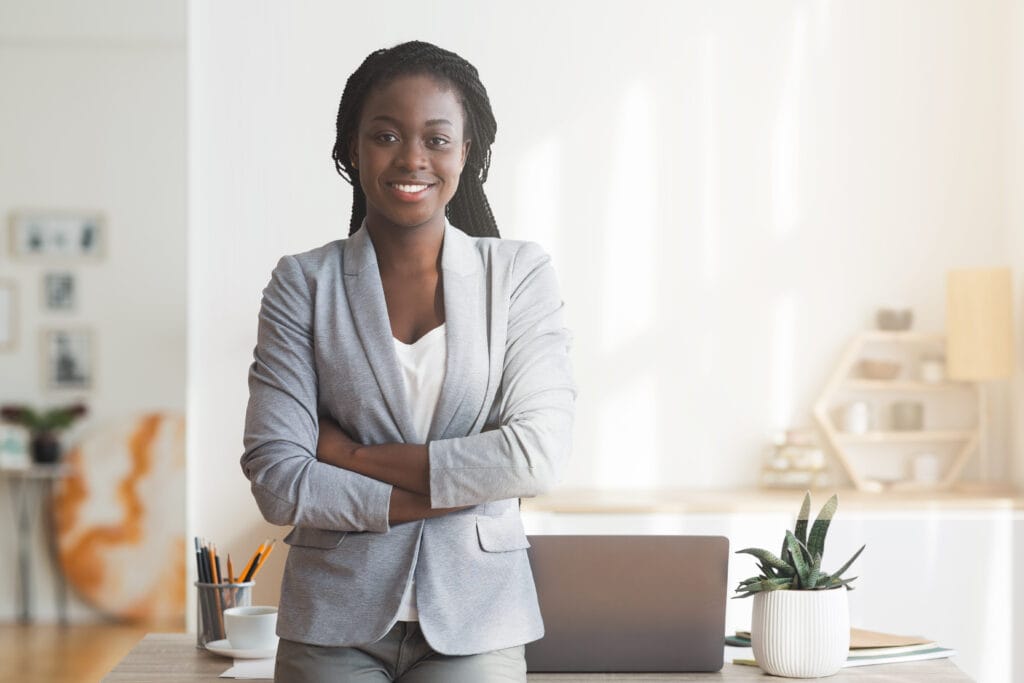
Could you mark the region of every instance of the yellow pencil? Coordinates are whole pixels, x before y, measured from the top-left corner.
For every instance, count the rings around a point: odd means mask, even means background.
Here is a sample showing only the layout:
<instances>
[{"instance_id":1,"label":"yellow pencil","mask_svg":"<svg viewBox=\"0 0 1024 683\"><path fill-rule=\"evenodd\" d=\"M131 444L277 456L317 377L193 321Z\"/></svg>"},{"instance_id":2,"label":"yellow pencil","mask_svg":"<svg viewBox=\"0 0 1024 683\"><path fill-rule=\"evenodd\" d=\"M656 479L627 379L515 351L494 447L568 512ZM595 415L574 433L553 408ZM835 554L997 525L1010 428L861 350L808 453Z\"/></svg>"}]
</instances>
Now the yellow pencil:
<instances>
[{"instance_id":1,"label":"yellow pencil","mask_svg":"<svg viewBox=\"0 0 1024 683\"><path fill-rule=\"evenodd\" d=\"M259 572L266 560L269 556L276 542L275 538L266 549L262 555L255 569L254 569L252 578L255 578L256 574Z\"/></svg>"},{"instance_id":2,"label":"yellow pencil","mask_svg":"<svg viewBox=\"0 0 1024 683\"><path fill-rule=\"evenodd\" d=\"M246 581L246 577L248 573L260 555L264 550L264 543L261 543L257 550L245 566L240 575L240 579L242 582Z\"/></svg>"},{"instance_id":3,"label":"yellow pencil","mask_svg":"<svg viewBox=\"0 0 1024 683\"><path fill-rule=\"evenodd\" d=\"M228 577L229 583L235 583L235 581L230 553L227 556L227 565Z\"/></svg>"},{"instance_id":4,"label":"yellow pencil","mask_svg":"<svg viewBox=\"0 0 1024 683\"><path fill-rule=\"evenodd\" d=\"M209 547L210 550L209 555L210 572L212 583L219 583L219 576L216 565L216 549L215 545L211 543Z\"/></svg>"}]
</instances>

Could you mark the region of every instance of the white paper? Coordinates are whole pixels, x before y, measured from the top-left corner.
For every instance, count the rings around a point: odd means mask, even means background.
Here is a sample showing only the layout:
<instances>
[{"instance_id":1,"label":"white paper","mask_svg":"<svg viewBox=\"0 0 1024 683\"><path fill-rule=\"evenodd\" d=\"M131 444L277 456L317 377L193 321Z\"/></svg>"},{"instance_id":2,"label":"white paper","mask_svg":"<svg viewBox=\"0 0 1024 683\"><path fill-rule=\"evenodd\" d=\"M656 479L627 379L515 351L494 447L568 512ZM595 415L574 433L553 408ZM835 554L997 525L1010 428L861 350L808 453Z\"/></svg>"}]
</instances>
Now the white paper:
<instances>
[{"instance_id":1,"label":"white paper","mask_svg":"<svg viewBox=\"0 0 1024 683\"><path fill-rule=\"evenodd\" d=\"M274 675L275 657L263 659L234 659L234 665L218 677L222 678L244 679L259 680L273 680Z\"/></svg>"}]
</instances>

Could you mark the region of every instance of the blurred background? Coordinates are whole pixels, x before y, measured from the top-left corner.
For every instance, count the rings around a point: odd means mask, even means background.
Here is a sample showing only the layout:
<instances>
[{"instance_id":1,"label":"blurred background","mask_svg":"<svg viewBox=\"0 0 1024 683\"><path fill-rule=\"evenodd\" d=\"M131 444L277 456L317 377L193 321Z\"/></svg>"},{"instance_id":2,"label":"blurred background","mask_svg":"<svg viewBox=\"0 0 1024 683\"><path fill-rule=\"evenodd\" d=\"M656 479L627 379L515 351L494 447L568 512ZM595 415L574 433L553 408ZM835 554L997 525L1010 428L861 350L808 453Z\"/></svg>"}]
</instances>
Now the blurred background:
<instances>
[{"instance_id":1,"label":"blurred background","mask_svg":"<svg viewBox=\"0 0 1024 683\"><path fill-rule=\"evenodd\" d=\"M346 236L351 192L333 170L334 118L346 78L370 51L414 38L458 51L478 68L499 122L487 192L504 237L539 241L551 254L560 278L579 389L574 454L558 491L534 505L533 530L652 528L648 515L668 508L677 527L774 544L807 488L839 492L853 521L838 547L870 541L894 554L863 559L878 584L851 613L876 618L900 586L892 565L922 567L915 601L965 581L939 559L947 554L980 557L969 583L999 590L913 621L863 624L881 630L930 630L961 651L959 665L981 681L1013 680L1012 646L1024 644L1015 611L1024 601L1007 585L1022 557L1019 486L1024 482L1024 373L1021 369L1024 245L1024 6L1011 0L633 2L389 3L386 18L378 6L331 2L0 0L0 209L6 230L0 239L0 439L0 548L0 620L2 676L32 670L39 680L65 680L40 656L55 641L110 645L82 655L97 679L146 631L193 628L194 536L207 538L242 565L262 540L285 535L262 521L237 464L260 294L277 259ZM286 550L280 543L257 581L255 602L274 604ZM573 521L566 500L597 514ZM714 522L693 526L695 500Z\"/></svg>"}]
</instances>

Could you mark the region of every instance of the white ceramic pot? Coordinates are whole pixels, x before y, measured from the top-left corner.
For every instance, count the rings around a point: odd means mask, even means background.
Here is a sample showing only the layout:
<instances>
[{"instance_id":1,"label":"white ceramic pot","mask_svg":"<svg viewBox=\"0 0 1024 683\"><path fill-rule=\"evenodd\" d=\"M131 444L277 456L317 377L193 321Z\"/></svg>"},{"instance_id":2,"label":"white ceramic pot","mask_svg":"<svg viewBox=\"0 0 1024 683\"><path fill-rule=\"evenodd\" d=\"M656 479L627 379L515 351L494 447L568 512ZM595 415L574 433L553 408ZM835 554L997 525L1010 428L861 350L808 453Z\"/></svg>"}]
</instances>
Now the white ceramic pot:
<instances>
[{"instance_id":1,"label":"white ceramic pot","mask_svg":"<svg viewBox=\"0 0 1024 683\"><path fill-rule=\"evenodd\" d=\"M848 656L850 635L847 589L839 589L804 591L784 590L761 592L754 595L751 637L754 657L760 667L769 674L799 678L809 678L833 675L840 669Z\"/></svg>"}]
</instances>

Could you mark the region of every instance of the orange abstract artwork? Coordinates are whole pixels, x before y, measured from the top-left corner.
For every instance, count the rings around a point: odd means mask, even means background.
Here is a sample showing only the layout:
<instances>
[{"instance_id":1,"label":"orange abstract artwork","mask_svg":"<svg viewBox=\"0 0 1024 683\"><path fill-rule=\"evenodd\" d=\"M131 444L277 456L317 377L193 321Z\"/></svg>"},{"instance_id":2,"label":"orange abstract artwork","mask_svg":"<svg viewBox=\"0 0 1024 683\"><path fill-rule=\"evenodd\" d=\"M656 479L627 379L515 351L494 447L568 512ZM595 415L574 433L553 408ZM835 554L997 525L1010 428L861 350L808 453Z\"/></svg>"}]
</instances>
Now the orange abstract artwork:
<instances>
[{"instance_id":1,"label":"orange abstract artwork","mask_svg":"<svg viewBox=\"0 0 1024 683\"><path fill-rule=\"evenodd\" d=\"M154 413L102 426L91 433L67 455L73 473L55 490L53 510L60 564L70 586L87 602L104 614L135 621L164 622L183 619L185 604L185 421L180 415Z\"/></svg>"}]
</instances>

